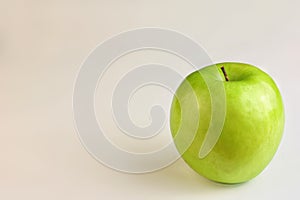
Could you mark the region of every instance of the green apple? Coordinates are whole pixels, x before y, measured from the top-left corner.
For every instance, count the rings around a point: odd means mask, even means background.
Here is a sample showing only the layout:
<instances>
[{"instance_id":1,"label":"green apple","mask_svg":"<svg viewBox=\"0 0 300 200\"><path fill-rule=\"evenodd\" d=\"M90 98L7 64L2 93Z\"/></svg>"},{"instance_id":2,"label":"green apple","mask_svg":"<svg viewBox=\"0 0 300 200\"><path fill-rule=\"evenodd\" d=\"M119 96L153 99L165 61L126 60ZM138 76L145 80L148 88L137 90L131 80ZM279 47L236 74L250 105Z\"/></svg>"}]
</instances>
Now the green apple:
<instances>
[{"instance_id":1,"label":"green apple","mask_svg":"<svg viewBox=\"0 0 300 200\"><path fill-rule=\"evenodd\" d=\"M284 124L284 109L281 95L275 83L269 75L256 67L248 64L227 62L229 63L220 63L203 68L189 75L182 83L177 90L173 99L170 115L170 122L171 130L175 145L187 164L198 173L211 180L223 183L241 183L250 180L259 174L269 163L273 157L278 147L283 134ZM216 93L212 96L212 92L208 85L208 81L224 91L224 97L220 92L220 99ZM220 133L208 131L212 123L220 123ZM205 142L208 142L211 147L201 156L201 148L203 148ZM215 114L214 118L220 116L223 120L213 120L213 110L220 110L220 114ZM209 136L208 134L214 135L216 141L206 141ZM192 95L195 95L197 106L192 106ZM186 138L191 138L193 134L193 139L190 143ZM219 103L212 103L214 99L218 99ZM175 139L181 130L181 137ZM186 89L187 83L192 89ZM197 123L195 129L192 123ZM188 146L183 149L182 146ZM185 128L181 129L183 125Z\"/></svg>"}]
</instances>

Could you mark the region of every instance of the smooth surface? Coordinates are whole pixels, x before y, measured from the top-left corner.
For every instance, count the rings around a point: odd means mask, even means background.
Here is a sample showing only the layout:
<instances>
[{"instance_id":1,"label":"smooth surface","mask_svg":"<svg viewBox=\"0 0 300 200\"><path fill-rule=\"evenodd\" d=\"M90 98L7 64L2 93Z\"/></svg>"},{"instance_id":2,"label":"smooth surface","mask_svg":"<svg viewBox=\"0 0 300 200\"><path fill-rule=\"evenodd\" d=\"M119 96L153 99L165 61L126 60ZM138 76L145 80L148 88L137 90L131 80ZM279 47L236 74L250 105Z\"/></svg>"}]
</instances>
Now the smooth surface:
<instances>
[{"instance_id":1,"label":"smooth surface","mask_svg":"<svg viewBox=\"0 0 300 200\"><path fill-rule=\"evenodd\" d=\"M299 199L300 171L299 101L300 95L299 82L300 45L299 10L300 4L298 0L260 1L240 1L236 0L224 1L132 1L65 1L15 1L1 0L0 5L0 175L0 199L109 199L268 199ZM81 145L74 127L72 111L72 92L76 75L82 62L97 44L119 32L143 26L151 26L174 29L193 38L205 48L214 62L235 61L250 63L260 67L274 78L282 94L285 106L286 124L283 139L278 151L271 163L261 175L252 181L242 185L225 186L210 182L195 173L181 160L169 167L155 173L140 175L123 174L105 167L93 159ZM126 69L121 67L125 62L129 66L136 64L138 56L140 63L166 61L187 74L192 71L184 66L184 62L175 57L171 59L166 55L150 52L149 57L140 55L125 57L121 63L117 63L105 79L116 80ZM146 123L142 107L132 111L133 118ZM152 150L161 145L158 140L145 150ZM122 145L125 139L113 136L118 144ZM107 130L116 129L108 123ZM153 103L163 101L157 97ZM132 144L129 148L139 148ZM110 91L109 87L103 90Z\"/></svg>"},{"instance_id":2,"label":"smooth surface","mask_svg":"<svg viewBox=\"0 0 300 200\"><path fill-rule=\"evenodd\" d=\"M175 140L178 151L183 153L182 157L192 169L211 180L221 183L225 183L234 184L246 182L252 179L262 172L265 167L269 164L275 153L281 140L284 127L284 112L282 100L280 93L272 78L262 71L255 67L247 64L239 63L225 63L227 62L206 67L189 75L178 88L172 103L170 118L170 126L173 137L181 133L186 136L192 133L196 134L193 143L185 153L180 148L187 138L182 136L182 140ZM212 112L213 108L222 112L226 113L224 122L220 133L216 132L209 132L208 127L212 122ZM184 116L180 113L186 112L186 109L191 110L197 110L200 114L197 131L189 130L181 130L180 127L195 117L191 115ZM226 94L225 100L220 98L220 93L214 94L210 93L205 78L214 82L215 87L224 87ZM198 107L191 109L190 92L197 94ZM203 146L211 146L211 150L207 156L200 157ZM210 100L215 98L219 101L225 101L226 104L217 104L213 105ZM194 91L187 91L183 86L190 83ZM208 137L217 138L217 141L207 139ZM215 117L219 118L224 117L219 113ZM227 81L225 81L224 73L226 73ZM220 70L223 66L223 72Z\"/></svg>"}]
</instances>

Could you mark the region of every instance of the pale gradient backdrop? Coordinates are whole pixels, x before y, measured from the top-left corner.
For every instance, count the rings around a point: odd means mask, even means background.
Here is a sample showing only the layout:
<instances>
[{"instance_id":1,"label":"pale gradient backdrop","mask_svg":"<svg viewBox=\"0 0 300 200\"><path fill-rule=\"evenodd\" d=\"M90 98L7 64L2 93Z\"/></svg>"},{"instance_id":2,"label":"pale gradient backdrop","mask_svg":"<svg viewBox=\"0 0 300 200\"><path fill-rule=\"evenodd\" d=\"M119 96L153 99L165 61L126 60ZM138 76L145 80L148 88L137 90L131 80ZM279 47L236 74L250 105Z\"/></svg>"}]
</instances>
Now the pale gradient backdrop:
<instances>
[{"instance_id":1,"label":"pale gradient backdrop","mask_svg":"<svg viewBox=\"0 0 300 200\"><path fill-rule=\"evenodd\" d=\"M300 183L300 148L299 107L300 90L299 71L300 55L300 2L296 0L262 0L244 1L239 0L219 1L141 0L107 1L59 0L33 1L0 0L0 199L141 199L300 199L299 187ZM100 164L89 155L82 146L77 136L73 120L72 105L72 95L74 83L81 64L88 55L99 43L120 32L146 26L172 29L188 35L204 47L214 62L229 61L247 62L258 66L268 73L274 78L282 93L286 111L286 124L284 136L278 152L271 163L263 173L252 181L242 185L226 186L213 183L196 174L181 160L162 170L151 174L133 175L116 172ZM156 52L145 52L142 54L130 55L114 65L106 81L116 81L123 70L147 61L166 62L178 70L187 73L192 70L183 61L175 57L170 60L170 55L160 54ZM133 118L147 124L139 110L144 109L138 106L133 114ZM142 150L151 150L155 144L159 147L161 140L157 140L147 146ZM116 137L115 142L122 146L124 142ZM106 127L112 131L115 127ZM166 99L162 100L167 105Z\"/></svg>"}]
</instances>

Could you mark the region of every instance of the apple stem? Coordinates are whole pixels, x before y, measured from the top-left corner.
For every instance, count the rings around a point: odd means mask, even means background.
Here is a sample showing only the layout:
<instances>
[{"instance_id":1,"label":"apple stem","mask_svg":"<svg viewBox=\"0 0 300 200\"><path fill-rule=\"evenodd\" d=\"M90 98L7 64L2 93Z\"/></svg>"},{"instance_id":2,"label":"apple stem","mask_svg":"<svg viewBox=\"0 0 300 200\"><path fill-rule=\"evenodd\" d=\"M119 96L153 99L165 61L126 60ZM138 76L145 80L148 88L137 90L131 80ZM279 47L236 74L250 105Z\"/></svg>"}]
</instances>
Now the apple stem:
<instances>
[{"instance_id":1,"label":"apple stem","mask_svg":"<svg viewBox=\"0 0 300 200\"><path fill-rule=\"evenodd\" d=\"M224 67L223 65L221 68L221 69L224 75L226 81L229 81L229 79Z\"/></svg>"}]
</instances>

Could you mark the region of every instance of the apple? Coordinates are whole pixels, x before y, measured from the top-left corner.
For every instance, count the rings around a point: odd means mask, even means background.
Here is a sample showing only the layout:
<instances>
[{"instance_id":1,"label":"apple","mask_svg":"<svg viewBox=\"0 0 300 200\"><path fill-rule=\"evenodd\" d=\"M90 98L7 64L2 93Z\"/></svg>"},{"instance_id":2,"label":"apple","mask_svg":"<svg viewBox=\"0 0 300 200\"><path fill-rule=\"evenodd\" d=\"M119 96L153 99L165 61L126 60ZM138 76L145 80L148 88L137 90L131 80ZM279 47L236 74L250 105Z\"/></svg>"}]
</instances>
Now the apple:
<instances>
[{"instance_id":1,"label":"apple","mask_svg":"<svg viewBox=\"0 0 300 200\"><path fill-rule=\"evenodd\" d=\"M254 66L247 64L231 62L227 62L208 66L188 75L178 88L174 96L170 112L170 126L174 142L179 152L186 163L199 174L207 178L216 182L232 184L245 182L257 176L269 163L276 152L283 134L284 124L284 108L280 92L275 83L270 76L261 70ZM201 156L201 152L208 134L216 135L216 142L210 142L211 148ZM211 95L211 91L208 86L207 81L219 88L224 90L224 97L220 92L220 98L216 95ZM223 116L224 120L213 122L212 115L212 109L221 111L218 116ZM211 122L221 126L220 133L208 131ZM214 98L221 102L212 104ZM191 138L193 134L193 140L189 143L187 138ZM193 101L192 95L194 95L197 107ZM190 85L191 89L187 89L186 84ZM176 138L179 133L181 137Z\"/></svg>"}]
</instances>

